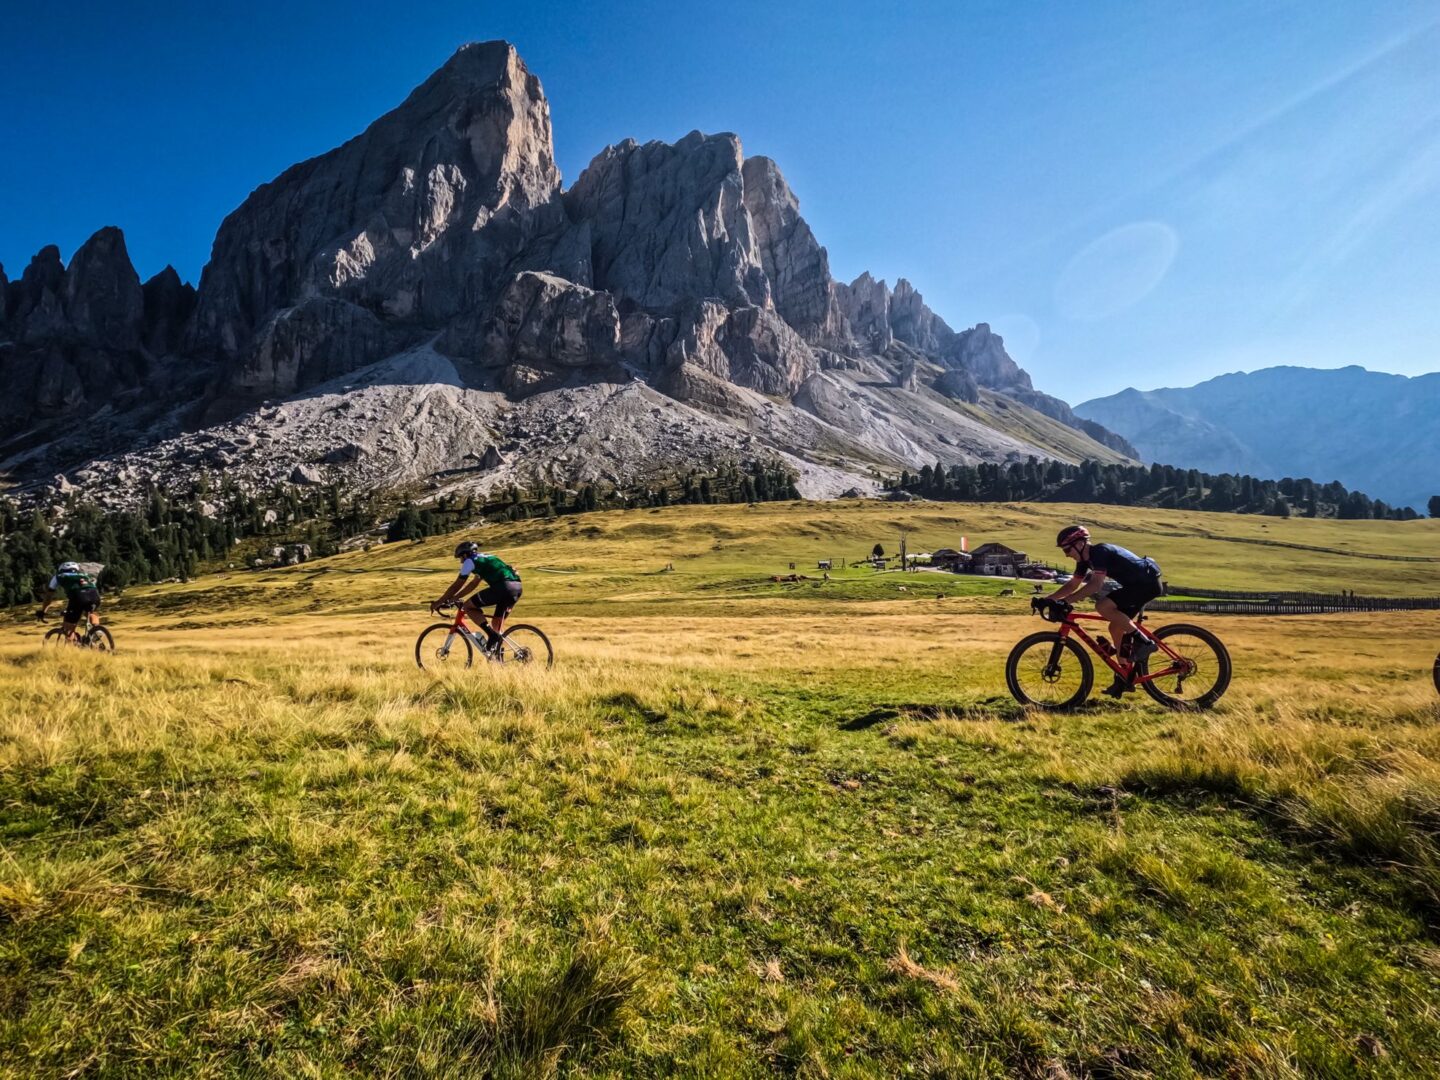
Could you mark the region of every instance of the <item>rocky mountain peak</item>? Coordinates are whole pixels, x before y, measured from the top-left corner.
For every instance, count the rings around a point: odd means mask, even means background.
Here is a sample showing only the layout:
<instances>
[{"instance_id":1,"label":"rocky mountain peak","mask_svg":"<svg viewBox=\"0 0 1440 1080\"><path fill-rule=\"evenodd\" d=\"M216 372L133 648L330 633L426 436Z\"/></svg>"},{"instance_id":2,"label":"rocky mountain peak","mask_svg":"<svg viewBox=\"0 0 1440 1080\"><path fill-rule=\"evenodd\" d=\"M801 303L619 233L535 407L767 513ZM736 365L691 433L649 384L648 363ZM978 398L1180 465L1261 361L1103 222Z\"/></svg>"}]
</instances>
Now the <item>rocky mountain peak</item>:
<instances>
[{"instance_id":1,"label":"rocky mountain peak","mask_svg":"<svg viewBox=\"0 0 1440 1080\"><path fill-rule=\"evenodd\" d=\"M992 331L988 323L981 322L974 327L953 335L944 348L944 359L950 365L965 368L980 385L996 389L1016 389L1029 391L1033 389L1029 375L1009 356L1004 347L1003 338Z\"/></svg>"},{"instance_id":2,"label":"rocky mountain peak","mask_svg":"<svg viewBox=\"0 0 1440 1080\"><path fill-rule=\"evenodd\" d=\"M338 479L374 487L428 480L434 485L591 479L623 486L739 455L792 461L808 494L837 493L919 461L997 461L1075 453L1076 438L1035 417L1015 427L1016 401L1076 427L1067 405L1037 393L986 324L956 335L906 278L891 287L867 273L840 285L778 164L763 155L747 158L736 134L691 132L674 143L625 140L601 150L566 192L554 160L550 112L540 84L507 42L465 45L399 104L350 140L263 183L221 224L197 294L169 266L141 286L118 229L101 229L65 269L54 247L39 253L18 282L1 282L0 372L17 392L0 401L0 473L50 476L74 464L77 444L63 435L73 417L87 415L89 476L186 478L188 470L216 463L261 486L346 465ZM144 433L153 445L97 465ZM561 436L584 440L584 454L562 447Z\"/></svg>"},{"instance_id":3,"label":"rocky mountain peak","mask_svg":"<svg viewBox=\"0 0 1440 1080\"><path fill-rule=\"evenodd\" d=\"M79 339L93 346L124 350L138 348L142 336L144 316L144 296L139 278L130 260L122 232L119 228L108 226L97 231L76 251L66 272L66 314L69 325Z\"/></svg>"},{"instance_id":4,"label":"rocky mountain peak","mask_svg":"<svg viewBox=\"0 0 1440 1080\"><path fill-rule=\"evenodd\" d=\"M775 310L807 342L842 348L850 343L850 332L831 277L826 249L820 245L799 212L799 202L773 160L762 155L744 159L742 172L745 207L750 216L754 241L763 269L770 282Z\"/></svg>"},{"instance_id":5,"label":"rocky mountain peak","mask_svg":"<svg viewBox=\"0 0 1440 1080\"><path fill-rule=\"evenodd\" d=\"M507 42L487 42L464 47L399 105L341 147L293 167L255 191L221 226L202 280L191 347L194 351L244 363L260 329L280 311L312 299L335 299L420 328L438 328L458 313L492 297L500 285L501 271L531 239L564 218L556 202L561 180L554 159L549 108L539 83Z\"/></svg>"},{"instance_id":6,"label":"rocky mountain peak","mask_svg":"<svg viewBox=\"0 0 1440 1080\"><path fill-rule=\"evenodd\" d=\"M594 158L564 197L571 220L589 229L592 285L640 308L655 311L671 310L700 297L714 297L730 305L770 305L770 288L756 252L751 223L744 202L743 155L739 138L731 133L708 135L693 131L674 144L655 141L640 145L631 140L607 148Z\"/></svg>"}]
</instances>

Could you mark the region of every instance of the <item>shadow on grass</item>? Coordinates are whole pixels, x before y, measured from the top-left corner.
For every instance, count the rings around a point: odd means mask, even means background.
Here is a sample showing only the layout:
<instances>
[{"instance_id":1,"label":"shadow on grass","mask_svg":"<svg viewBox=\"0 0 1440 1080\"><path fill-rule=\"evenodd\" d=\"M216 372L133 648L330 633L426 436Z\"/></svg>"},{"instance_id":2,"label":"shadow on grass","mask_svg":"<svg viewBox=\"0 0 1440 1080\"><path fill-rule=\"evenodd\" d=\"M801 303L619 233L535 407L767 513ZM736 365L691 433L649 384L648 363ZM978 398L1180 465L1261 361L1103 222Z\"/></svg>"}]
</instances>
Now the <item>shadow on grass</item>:
<instances>
[{"instance_id":1,"label":"shadow on grass","mask_svg":"<svg viewBox=\"0 0 1440 1080\"><path fill-rule=\"evenodd\" d=\"M996 695L970 702L942 704L932 703L904 703L878 704L863 714L843 718L835 725L841 731L863 731L891 721L934 722L943 719L981 721L1020 721L1030 718L1035 711L1022 706L1006 695ZM1098 702L1089 702L1062 715L1085 715L1105 711L1106 706Z\"/></svg>"}]
</instances>

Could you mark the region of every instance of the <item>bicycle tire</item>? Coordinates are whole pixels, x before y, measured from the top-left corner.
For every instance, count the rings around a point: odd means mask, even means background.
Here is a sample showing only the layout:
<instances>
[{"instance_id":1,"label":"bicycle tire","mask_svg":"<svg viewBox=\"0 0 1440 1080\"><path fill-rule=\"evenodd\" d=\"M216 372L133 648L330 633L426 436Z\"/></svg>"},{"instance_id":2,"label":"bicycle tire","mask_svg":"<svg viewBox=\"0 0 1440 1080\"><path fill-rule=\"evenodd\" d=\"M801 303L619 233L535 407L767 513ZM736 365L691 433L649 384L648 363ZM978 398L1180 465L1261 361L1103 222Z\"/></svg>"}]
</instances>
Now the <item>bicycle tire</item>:
<instances>
[{"instance_id":1,"label":"bicycle tire","mask_svg":"<svg viewBox=\"0 0 1440 1080\"><path fill-rule=\"evenodd\" d=\"M1078 707L1087 699L1093 687L1094 669L1091 659L1075 641L1056 632L1039 632L1022 639L1012 649L1007 659L1005 672L1007 685L1013 697L1023 706L1039 708L1048 711L1067 711ZM1027 691L1021 682L1023 666L1026 662L1026 654L1037 646L1048 647L1048 651L1030 659L1039 659L1046 667L1068 654L1079 670L1079 682L1072 693L1057 700L1044 700ZM1058 674L1053 678L1042 669L1038 672L1041 682L1058 683Z\"/></svg>"},{"instance_id":2,"label":"bicycle tire","mask_svg":"<svg viewBox=\"0 0 1440 1080\"><path fill-rule=\"evenodd\" d=\"M528 666L542 660L544 669L549 671L554 665L554 657L553 648L547 636L535 626L527 624L516 624L507 628L501 635L506 644L497 662L506 663L516 663Z\"/></svg>"},{"instance_id":3,"label":"bicycle tire","mask_svg":"<svg viewBox=\"0 0 1440 1080\"><path fill-rule=\"evenodd\" d=\"M1181 711L1199 711L1214 707L1228 687L1232 674L1232 663L1227 649L1216 635L1206 629L1190 624L1168 624L1152 632L1152 636L1159 641L1188 636L1196 639L1208 649L1215 662L1215 681L1210 687L1194 699L1188 699L1165 692L1159 680L1147 680L1139 683L1149 696L1166 707ZM1148 658L1147 663L1169 662L1168 657L1157 651ZM1185 676L1176 683L1178 689L1183 689L1184 679L1192 676ZM1201 663L1195 657L1186 655L1186 659Z\"/></svg>"},{"instance_id":4,"label":"bicycle tire","mask_svg":"<svg viewBox=\"0 0 1440 1080\"><path fill-rule=\"evenodd\" d=\"M64 642L64 632L63 627L58 626L48 630L44 635L42 642L42 646L58 646Z\"/></svg>"},{"instance_id":5,"label":"bicycle tire","mask_svg":"<svg viewBox=\"0 0 1440 1080\"><path fill-rule=\"evenodd\" d=\"M82 643L94 650L114 654L115 648L113 635L108 628L102 625L92 627Z\"/></svg>"},{"instance_id":6,"label":"bicycle tire","mask_svg":"<svg viewBox=\"0 0 1440 1080\"><path fill-rule=\"evenodd\" d=\"M457 666L468 669L473 663L473 647L466 636L455 631L451 623L437 623L424 628L417 638L415 648L416 663L422 670L437 671L450 666ZM427 666L427 637L431 639L429 661ZM455 640L446 645L444 640L453 633ZM457 651L457 643L463 647L463 651ZM463 664L457 663L463 656ZM430 637L436 634L440 637Z\"/></svg>"},{"instance_id":7,"label":"bicycle tire","mask_svg":"<svg viewBox=\"0 0 1440 1080\"><path fill-rule=\"evenodd\" d=\"M1437 693L1440 693L1440 654L1437 654L1433 669L1433 679Z\"/></svg>"}]
</instances>

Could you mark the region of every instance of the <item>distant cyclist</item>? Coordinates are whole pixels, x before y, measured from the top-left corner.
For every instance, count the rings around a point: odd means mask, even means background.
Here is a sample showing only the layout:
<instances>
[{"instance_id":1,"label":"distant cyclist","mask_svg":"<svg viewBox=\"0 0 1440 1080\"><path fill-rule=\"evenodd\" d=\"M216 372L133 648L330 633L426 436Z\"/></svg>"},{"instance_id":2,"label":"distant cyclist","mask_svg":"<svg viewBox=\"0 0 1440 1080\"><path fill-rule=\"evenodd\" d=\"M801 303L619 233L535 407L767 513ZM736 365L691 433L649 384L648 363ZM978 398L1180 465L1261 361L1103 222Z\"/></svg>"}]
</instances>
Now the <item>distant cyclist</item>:
<instances>
[{"instance_id":1,"label":"distant cyclist","mask_svg":"<svg viewBox=\"0 0 1440 1080\"><path fill-rule=\"evenodd\" d=\"M432 613L467 596L483 583L484 589L463 602L465 609L485 631L492 646L497 643L506 617L522 596L521 578L514 569L494 554L481 552L477 543L466 541L455 547L454 556L460 560L459 575L442 597L430 604ZM494 615L490 625L486 625L483 607L487 605L494 605Z\"/></svg>"},{"instance_id":2,"label":"distant cyclist","mask_svg":"<svg viewBox=\"0 0 1440 1080\"><path fill-rule=\"evenodd\" d=\"M1137 633L1133 620L1147 603L1161 595L1163 590L1160 567L1153 559L1141 557L1115 544L1091 544L1089 530L1082 525L1070 525L1059 531L1056 542L1062 551L1077 561L1075 572L1070 581L1045 599L1053 601L1080 600L1094 595L1096 611L1106 619L1119 656L1137 666L1155 651L1155 645ZM1105 693L1116 697L1134 689L1133 682L1118 676Z\"/></svg>"},{"instance_id":3,"label":"distant cyclist","mask_svg":"<svg viewBox=\"0 0 1440 1080\"><path fill-rule=\"evenodd\" d=\"M73 642L76 638L76 629L83 615L87 618L92 627L99 624L98 610L101 600L95 577L85 571L75 561L67 561L60 564L47 586L47 595L42 606L37 613L37 618L43 619L57 595L63 591L68 601L63 616L63 631L66 639Z\"/></svg>"}]
</instances>

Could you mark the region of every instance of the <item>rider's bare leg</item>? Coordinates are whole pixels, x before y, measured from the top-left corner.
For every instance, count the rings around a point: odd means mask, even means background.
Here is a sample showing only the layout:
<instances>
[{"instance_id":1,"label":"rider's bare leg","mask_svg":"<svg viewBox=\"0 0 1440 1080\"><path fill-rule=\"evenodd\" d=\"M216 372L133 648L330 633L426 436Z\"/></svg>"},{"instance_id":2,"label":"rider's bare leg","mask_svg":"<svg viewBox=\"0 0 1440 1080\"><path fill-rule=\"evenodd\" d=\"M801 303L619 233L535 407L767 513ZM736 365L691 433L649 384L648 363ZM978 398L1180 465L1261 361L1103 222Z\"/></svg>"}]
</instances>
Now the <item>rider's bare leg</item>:
<instances>
[{"instance_id":1,"label":"rider's bare leg","mask_svg":"<svg viewBox=\"0 0 1440 1080\"><path fill-rule=\"evenodd\" d=\"M1121 649L1126 635L1136 630L1136 626L1130 616L1120 610L1113 600L1106 597L1096 601L1096 611L1105 618L1110 630L1112 643L1119 653Z\"/></svg>"},{"instance_id":2,"label":"rider's bare leg","mask_svg":"<svg viewBox=\"0 0 1440 1080\"><path fill-rule=\"evenodd\" d=\"M472 617L488 641L493 644L498 634L500 620L497 618L493 620L487 617L483 609L476 600L466 601L465 609Z\"/></svg>"},{"instance_id":3,"label":"rider's bare leg","mask_svg":"<svg viewBox=\"0 0 1440 1080\"><path fill-rule=\"evenodd\" d=\"M77 634L78 622L73 622L67 621L63 623L63 635L66 640L72 642L77 641Z\"/></svg>"}]
</instances>

